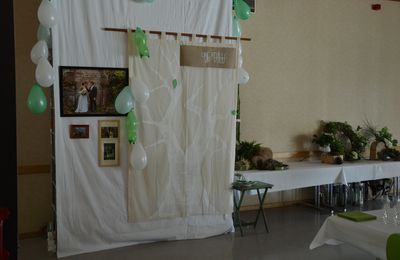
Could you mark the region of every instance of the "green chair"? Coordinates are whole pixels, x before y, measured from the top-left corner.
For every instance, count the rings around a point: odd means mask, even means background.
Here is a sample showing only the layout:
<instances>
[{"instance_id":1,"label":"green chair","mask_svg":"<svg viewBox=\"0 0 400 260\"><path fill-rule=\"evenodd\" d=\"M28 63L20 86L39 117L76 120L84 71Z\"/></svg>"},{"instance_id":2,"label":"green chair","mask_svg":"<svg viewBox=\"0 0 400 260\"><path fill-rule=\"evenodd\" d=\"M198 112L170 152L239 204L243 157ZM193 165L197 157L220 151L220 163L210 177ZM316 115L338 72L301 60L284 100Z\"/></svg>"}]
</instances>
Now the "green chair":
<instances>
[{"instance_id":1,"label":"green chair","mask_svg":"<svg viewBox=\"0 0 400 260\"><path fill-rule=\"evenodd\" d=\"M390 235L387 241L386 250L387 260L400 260L400 233L395 233Z\"/></svg>"}]
</instances>

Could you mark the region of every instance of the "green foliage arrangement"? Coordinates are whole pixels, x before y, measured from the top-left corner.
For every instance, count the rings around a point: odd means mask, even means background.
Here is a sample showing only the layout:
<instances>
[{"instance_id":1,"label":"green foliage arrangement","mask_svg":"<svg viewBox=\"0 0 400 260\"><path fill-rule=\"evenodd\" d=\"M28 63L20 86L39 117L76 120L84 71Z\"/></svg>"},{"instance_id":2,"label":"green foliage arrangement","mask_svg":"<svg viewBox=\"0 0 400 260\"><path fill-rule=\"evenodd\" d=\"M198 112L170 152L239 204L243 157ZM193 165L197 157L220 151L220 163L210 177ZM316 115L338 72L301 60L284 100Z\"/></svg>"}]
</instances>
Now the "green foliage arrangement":
<instances>
[{"instance_id":1,"label":"green foliage arrangement","mask_svg":"<svg viewBox=\"0 0 400 260\"><path fill-rule=\"evenodd\" d=\"M250 141L238 141L236 142L235 163L235 170L248 170L255 167L252 162L251 160L253 156L254 156L259 152L261 148L261 144L254 141L248 142Z\"/></svg>"},{"instance_id":2,"label":"green foliage arrangement","mask_svg":"<svg viewBox=\"0 0 400 260\"><path fill-rule=\"evenodd\" d=\"M374 126L367 122L365 127L366 133L368 137L372 137L376 142L380 142L384 143L386 148L392 148L393 146L397 146L398 142L398 140L397 139L393 139L392 134L391 134L386 126L379 130Z\"/></svg>"},{"instance_id":3,"label":"green foliage arrangement","mask_svg":"<svg viewBox=\"0 0 400 260\"><path fill-rule=\"evenodd\" d=\"M386 161L391 160L400 161L400 152L397 150L393 148L393 147L398 145L398 141L397 139L393 139L393 135L389 131L388 127L386 126L379 130L373 125L368 121L365 124L365 132L368 137L373 139L375 143L376 142L381 142L385 145L384 149L377 153L378 159Z\"/></svg>"},{"instance_id":4,"label":"green foliage arrangement","mask_svg":"<svg viewBox=\"0 0 400 260\"><path fill-rule=\"evenodd\" d=\"M352 126L345 122L333 122L322 122L322 132L319 136L314 134L313 139L313 143L317 144L321 147L330 147L330 155L344 155L344 159L349 161L361 159L363 153L368 142L368 138L361 134L361 127L357 127L356 131L353 130ZM346 150L346 139L350 143L350 147Z\"/></svg>"},{"instance_id":5,"label":"green foliage arrangement","mask_svg":"<svg viewBox=\"0 0 400 260\"><path fill-rule=\"evenodd\" d=\"M257 154L260 150L261 148L261 144L254 141L249 142L247 141L237 141L236 146L235 162L236 161L240 161L241 159L245 159L251 161L252 157Z\"/></svg>"}]
</instances>

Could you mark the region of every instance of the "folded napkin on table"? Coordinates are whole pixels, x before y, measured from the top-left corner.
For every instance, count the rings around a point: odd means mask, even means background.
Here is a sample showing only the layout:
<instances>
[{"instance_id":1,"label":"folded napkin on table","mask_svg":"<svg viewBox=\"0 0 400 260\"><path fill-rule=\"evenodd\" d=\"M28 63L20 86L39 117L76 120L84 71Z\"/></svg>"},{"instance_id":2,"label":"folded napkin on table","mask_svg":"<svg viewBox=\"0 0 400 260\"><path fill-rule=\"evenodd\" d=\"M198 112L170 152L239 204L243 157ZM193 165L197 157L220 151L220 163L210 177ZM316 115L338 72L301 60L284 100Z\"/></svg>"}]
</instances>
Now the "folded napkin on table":
<instances>
[{"instance_id":1,"label":"folded napkin on table","mask_svg":"<svg viewBox=\"0 0 400 260\"><path fill-rule=\"evenodd\" d=\"M354 221L358 222L363 221L375 220L377 217L374 215L369 214L364 212L358 211L352 211L348 212L342 212L337 214L337 216L348 219Z\"/></svg>"}]
</instances>

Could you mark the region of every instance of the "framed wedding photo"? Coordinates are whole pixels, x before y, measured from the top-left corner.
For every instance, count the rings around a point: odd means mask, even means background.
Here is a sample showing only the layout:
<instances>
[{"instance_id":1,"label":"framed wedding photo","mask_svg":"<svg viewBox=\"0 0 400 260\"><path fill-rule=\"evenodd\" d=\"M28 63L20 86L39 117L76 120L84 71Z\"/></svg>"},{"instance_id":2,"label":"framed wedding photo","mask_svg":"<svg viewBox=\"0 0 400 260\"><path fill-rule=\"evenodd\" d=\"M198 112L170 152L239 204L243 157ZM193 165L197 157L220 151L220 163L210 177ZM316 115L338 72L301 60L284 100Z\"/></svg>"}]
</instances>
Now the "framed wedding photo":
<instances>
[{"instance_id":1,"label":"framed wedding photo","mask_svg":"<svg viewBox=\"0 0 400 260\"><path fill-rule=\"evenodd\" d=\"M89 138L89 125L70 125L70 138L73 139L85 139Z\"/></svg>"},{"instance_id":2,"label":"framed wedding photo","mask_svg":"<svg viewBox=\"0 0 400 260\"><path fill-rule=\"evenodd\" d=\"M129 84L128 68L113 68L91 67L83 67L59 66L60 92L60 113L62 117L93 116L125 116L118 113L115 109L115 99L125 86Z\"/></svg>"},{"instance_id":3,"label":"framed wedding photo","mask_svg":"<svg viewBox=\"0 0 400 260\"><path fill-rule=\"evenodd\" d=\"M119 166L120 160L120 120L98 120L98 146L99 166L103 167L110 166Z\"/></svg>"}]
</instances>

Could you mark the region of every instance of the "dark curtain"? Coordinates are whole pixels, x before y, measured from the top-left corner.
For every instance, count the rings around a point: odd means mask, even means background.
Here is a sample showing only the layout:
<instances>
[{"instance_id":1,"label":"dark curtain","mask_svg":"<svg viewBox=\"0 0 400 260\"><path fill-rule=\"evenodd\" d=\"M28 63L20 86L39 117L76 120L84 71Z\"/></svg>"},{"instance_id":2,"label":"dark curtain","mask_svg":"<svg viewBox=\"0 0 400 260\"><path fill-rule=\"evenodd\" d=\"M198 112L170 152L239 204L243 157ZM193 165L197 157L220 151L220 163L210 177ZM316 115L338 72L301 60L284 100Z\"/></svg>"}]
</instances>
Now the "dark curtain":
<instances>
[{"instance_id":1,"label":"dark curtain","mask_svg":"<svg viewBox=\"0 0 400 260\"><path fill-rule=\"evenodd\" d=\"M13 0L0 0L1 34L0 63L1 63L1 89L0 110L2 113L2 127L0 127L0 136L2 136L1 146L3 151L0 166L0 208L5 208L10 211L10 215L4 224L4 246L10 254L10 259L17 259L17 179L16 156L16 100L15 91L16 87L15 80L15 58L14 35L13 10Z\"/></svg>"}]
</instances>

